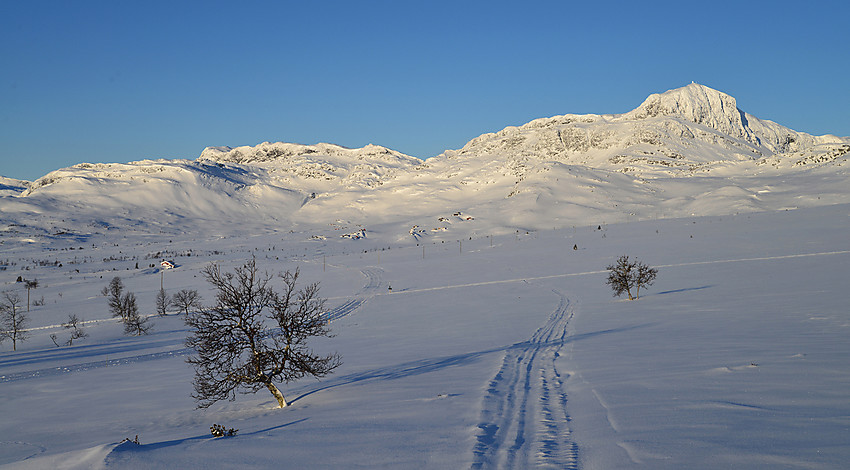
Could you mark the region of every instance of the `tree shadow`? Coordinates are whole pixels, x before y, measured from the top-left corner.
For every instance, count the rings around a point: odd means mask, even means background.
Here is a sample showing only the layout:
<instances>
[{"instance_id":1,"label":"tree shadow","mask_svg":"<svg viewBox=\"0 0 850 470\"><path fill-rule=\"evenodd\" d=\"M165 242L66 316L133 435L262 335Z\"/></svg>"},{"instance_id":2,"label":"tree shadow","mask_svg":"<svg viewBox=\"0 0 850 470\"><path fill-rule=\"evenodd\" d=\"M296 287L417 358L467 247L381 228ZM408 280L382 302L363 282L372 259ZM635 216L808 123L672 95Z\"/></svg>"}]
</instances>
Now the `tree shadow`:
<instances>
[{"instance_id":1,"label":"tree shadow","mask_svg":"<svg viewBox=\"0 0 850 470\"><path fill-rule=\"evenodd\" d=\"M660 292L653 294L648 295L662 295L692 291L706 289L714 287L714 285L707 285L705 286L686 288L671 290Z\"/></svg>"},{"instance_id":2,"label":"tree shadow","mask_svg":"<svg viewBox=\"0 0 850 470\"><path fill-rule=\"evenodd\" d=\"M244 436L256 435L273 431L303 422L310 418L306 417L300 419L265 429L243 434Z\"/></svg>"},{"instance_id":3,"label":"tree shadow","mask_svg":"<svg viewBox=\"0 0 850 470\"><path fill-rule=\"evenodd\" d=\"M510 345L456 355L436 357L406 362L386 367L363 371L333 378L324 385L303 393L289 401L290 404L321 391L343 386L373 381L395 380L430 373L448 368L472 364L488 354L501 353L517 349L537 349L561 345L602 335L618 333L646 327L652 324L644 324L612 329L603 330L566 337L562 340L545 342L524 341Z\"/></svg>"},{"instance_id":4,"label":"tree shadow","mask_svg":"<svg viewBox=\"0 0 850 470\"><path fill-rule=\"evenodd\" d=\"M138 444L130 440L126 440L118 444L110 453L107 457L108 460L111 455L114 458L118 453L127 452L148 452L182 445L193 442L205 441L225 438L216 438L209 434L180 439L171 440L146 444ZM305 417L300 419L261 430L241 434L241 436L249 436L261 434L273 431L306 421L310 418Z\"/></svg>"},{"instance_id":5,"label":"tree shadow","mask_svg":"<svg viewBox=\"0 0 850 470\"><path fill-rule=\"evenodd\" d=\"M185 342L184 336L172 337L167 336L185 332L189 329L176 329L166 331L154 332L148 335L136 337L123 337L97 343L86 343L47 349L42 349L21 353L17 355L5 354L0 354L0 366L13 366L52 361L59 359L77 359L101 356L117 355L147 349L153 349L181 345Z\"/></svg>"}]
</instances>

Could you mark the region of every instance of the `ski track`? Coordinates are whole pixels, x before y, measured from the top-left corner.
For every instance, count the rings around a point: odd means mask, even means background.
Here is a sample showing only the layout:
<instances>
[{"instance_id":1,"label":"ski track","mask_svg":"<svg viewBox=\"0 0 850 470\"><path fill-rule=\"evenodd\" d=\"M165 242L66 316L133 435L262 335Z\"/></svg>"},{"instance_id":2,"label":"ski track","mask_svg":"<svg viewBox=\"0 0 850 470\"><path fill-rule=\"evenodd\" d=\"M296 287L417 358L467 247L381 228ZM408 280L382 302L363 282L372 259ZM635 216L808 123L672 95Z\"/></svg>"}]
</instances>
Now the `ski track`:
<instances>
[{"instance_id":1,"label":"ski track","mask_svg":"<svg viewBox=\"0 0 850 470\"><path fill-rule=\"evenodd\" d=\"M537 330L529 341L517 345L506 352L501 368L490 382L486 395L483 400L479 433L473 449L473 469L494 468L543 468L578 469L578 448L571 438L564 381L567 377L560 375L555 363L567 335L567 325L573 314L569 301L561 292L554 291L560 298L559 305L544 325Z\"/></svg>"},{"instance_id":2,"label":"ski track","mask_svg":"<svg viewBox=\"0 0 850 470\"><path fill-rule=\"evenodd\" d=\"M35 378L48 377L63 374L84 371L98 368L111 367L168 358L176 356L184 356L192 353L194 350L187 348L126 357L115 359L107 359L64 366L52 367L10 374L0 375L0 383L12 382L22 380Z\"/></svg>"},{"instance_id":3,"label":"ski track","mask_svg":"<svg viewBox=\"0 0 850 470\"><path fill-rule=\"evenodd\" d=\"M42 368L20 372L5 374L0 373L0 383L12 382L29 379L46 377L107 367L112 367L154 360L165 359L176 356L187 356L195 351L189 347L110 359L109 355L118 355L140 349L147 349L178 346L184 344L184 337L151 341L138 341L126 344L113 343L96 345L81 345L75 347L36 351L16 355L11 358L0 358L0 366L30 363L34 364L50 362L57 359L79 358L87 356L104 356L103 360L94 360L75 364ZM330 310L325 314L329 322L345 317L361 306L376 294L381 284L382 272L381 268L367 268L360 271L367 277L367 284L353 298Z\"/></svg>"},{"instance_id":4,"label":"ski track","mask_svg":"<svg viewBox=\"0 0 850 470\"><path fill-rule=\"evenodd\" d=\"M330 322L343 318L351 313L377 294L383 275L382 268L372 267L361 269L361 273L367 278L367 284L352 298L341 305L332 309L325 313L326 319Z\"/></svg>"},{"instance_id":5,"label":"ski track","mask_svg":"<svg viewBox=\"0 0 850 470\"><path fill-rule=\"evenodd\" d=\"M390 294L397 295L452 289L493 285L544 280L590 275L607 274L609 270L593 270L580 272L552 274L553 275L535 276L458 284L401 290ZM738 258L687 262L681 263L659 265L655 266L659 268L693 266L700 265L766 261L770 261L808 257L844 255L850 254L850 250L792 254L763 257ZM387 295L381 293L377 295Z\"/></svg>"}]
</instances>

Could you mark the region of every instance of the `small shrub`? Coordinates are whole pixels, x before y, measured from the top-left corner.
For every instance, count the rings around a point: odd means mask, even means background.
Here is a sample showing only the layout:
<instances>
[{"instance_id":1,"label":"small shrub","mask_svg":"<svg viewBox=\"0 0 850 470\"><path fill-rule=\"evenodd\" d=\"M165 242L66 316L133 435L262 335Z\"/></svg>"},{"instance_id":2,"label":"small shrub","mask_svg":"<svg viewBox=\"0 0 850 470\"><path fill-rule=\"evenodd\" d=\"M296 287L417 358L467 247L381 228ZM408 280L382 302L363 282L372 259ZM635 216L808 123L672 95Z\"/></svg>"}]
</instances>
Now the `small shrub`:
<instances>
[{"instance_id":1,"label":"small shrub","mask_svg":"<svg viewBox=\"0 0 850 470\"><path fill-rule=\"evenodd\" d=\"M137 445L141 445L139 439L138 435L136 435L134 439L126 438L119 442L119 444L122 444L126 442L135 444Z\"/></svg>"},{"instance_id":2,"label":"small shrub","mask_svg":"<svg viewBox=\"0 0 850 470\"><path fill-rule=\"evenodd\" d=\"M210 427L211 433L214 437L230 437L235 436L238 431L238 429L231 428L227 429L224 426L216 424L214 424Z\"/></svg>"}]
</instances>

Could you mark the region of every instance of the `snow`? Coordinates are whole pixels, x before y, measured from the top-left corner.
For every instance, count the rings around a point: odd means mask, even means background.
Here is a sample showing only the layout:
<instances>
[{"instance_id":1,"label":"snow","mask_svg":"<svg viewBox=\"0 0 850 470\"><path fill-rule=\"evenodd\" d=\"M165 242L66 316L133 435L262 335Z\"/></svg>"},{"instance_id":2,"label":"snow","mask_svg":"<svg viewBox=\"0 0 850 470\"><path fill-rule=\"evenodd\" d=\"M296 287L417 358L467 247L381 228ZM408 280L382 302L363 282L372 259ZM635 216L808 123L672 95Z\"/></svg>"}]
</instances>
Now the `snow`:
<instances>
[{"instance_id":1,"label":"snow","mask_svg":"<svg viewBox=\"0 0 850 470\"><path fill-rule=\"evenodd\" d=\"M0 176L0 196L10 196L17 195L25 191L30 183L26 181L9 178Z\"/></svg>"},{"instance_id":2,"label":"snow","mask_svg":"<svg viewBox=\"0 0 850 470\"><path fill-rule=\"evenodd\" d=\"M84 250L67 250L65 241L13 246L3 254L14 263L4 288L13 288L17 273L41 281L33 296L45 298L45 306L32 308L33 336L12 353L6 344L0 358L0 385L5 426L0 431L0 461L8 468L87 468L262 467L573 468L841 468L848 459L848 331L850 320L843 300L850 250L845 239L850 223L850 205L799 210L611 224L464 240L464 244L428 244L424 249L408 243L370 252L335 239L318 242L328 255L296 255L303 241L269 233L253 237L150 241L146 235L111 233L88 239ZM161 277L157 269L133 269L135 261L102 261L116 253L143 255L165 246L176 252L193 247L199 251L179 259L180 268L164 273L166 289L198 288L208 300L211 295L198 273L212 259L235 266L255 252L262 267L271 271L299 266L305 279L319 279L330 304L334 338L314 342L318 351L340 351L345 364L323 381L304 380L282 387L293 406L279 411L265 391L198 411L190 397L192 372L184 362L186 331L179 314L153 318L154 334L138 338L124 337L97 291L118 274L151 313ZM633 253L660 270L658 281L635 302L612 298L603 267L621 253ZM59 326L71 311L84 318L89 336L69 347L53 347L48 334L67 335ZM213 439L208 430L213 423L240 429L236 437ZM31 266L38 257L61 260L63 268ZM138 435L141 445L119 441ZM70 264L84 254L87 263Z\"/></svg>"},{"instance_id":3,"label":"snow","mask_svg":"<svg viewBox=\"0 0 850 470\"><path fill-rule=\"evenodd\" d=\"M637 117L626 115L557 116L482 136L422 164L377 145L353 150L331 145L262 144L256 147L207 149L199 160L151 160L121 164L82 164L56 171L33 183L0 181L16 190L0 195L0 289L27 293L16 277L39 280L30 314L32 336L13 352L9 341L0 345L0 467L5 468L623 468L845 468L850 456L850 342L850 318L844 298L850 262L850 193L847 189L847 140L804 136L787 150L771 148L675 114ZM214 297L200 272L211 261L231 270L254 256L263 271L301 270L302 279L320 282L334 336L313 341L316 352L340 352L344 364L321 381L305 379L280 387L292 405L282 410L265 390L196 410L182 314L152 315L153 334L127 338L99 291L116 275L135 293L142 313L153 314L161 281L168 293L197 288L207 303ZM658 280L635 301L612 297L604 268L624 253L659 269ZM715 95L695 84L678 91L680 107L696 110L695 97L707 93L713 120ZM70 334L61 325L75 313L89 336L59 348ZM235 437L213 438L212 424L239 429ZM161 270L160 261L173 260L177 269ZM754 118L745 116L753 135L758 135ZM341 234L369 234L355 241Z\"/></svg>"}]
</instances>

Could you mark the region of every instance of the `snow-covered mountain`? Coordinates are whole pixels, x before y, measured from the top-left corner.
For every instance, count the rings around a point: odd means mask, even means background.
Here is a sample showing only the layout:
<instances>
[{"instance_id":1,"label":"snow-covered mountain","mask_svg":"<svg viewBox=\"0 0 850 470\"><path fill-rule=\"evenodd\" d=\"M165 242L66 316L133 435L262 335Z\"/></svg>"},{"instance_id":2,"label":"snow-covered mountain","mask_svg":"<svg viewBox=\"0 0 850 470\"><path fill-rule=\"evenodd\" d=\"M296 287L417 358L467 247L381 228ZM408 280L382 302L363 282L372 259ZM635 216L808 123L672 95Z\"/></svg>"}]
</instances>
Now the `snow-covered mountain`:
<instances>
[{"instance_id":1,"label":"snow-covered mountain","mask_svg":"<svg viewBox=\"0 0 850 470\"><path fill-rule=\"evenodd\" d=\"M784 167L830 162L850 151L850 141L830 135L815 136L795 131L770 121L763 121L738 109L734 97L701 85L692 84L685 87L650 96L637 108L622 115L565 115L535 120L519 127L509 127L495 134L485 134L471 141L460 150L445 152L444 157L489 156L505 156L506 166L515 168L519 177L522 172L520 161L554 161L622 172L653 175L688 176L707 172L730 164L749 162L761 165L768 163Z\"/></svg>"},{"instance_id":2,"label":"snow-covered mountain","mask_svg":"<svg viewBox=\"0 0 850 470\"><path fill-rule=\"evenodd\" d=\"M28 188L30 183L26 181L3 177L4 176L0 176L0 196L12 196L20 194Z\"/></svg>"},{"instance_id":3,"label":"snow-covered mountain","mask_svg":"<svg viewBox=\"0 0 850 470\"><path fill-rule=\"evenodd\" d=\"M4 181L1 203L3 224L29 224L51 231L70 221L173 231L196 231L206 223L237 223L252 226L298 227L326 225L340 219L365 224L394 222L402 226L418 225L439 231L450 229L436 218L461 212L476 217L475 230L502 231L575 225L597 220L609 222L638 218L720 214L850 202L847 169L850 139L833 136L812 136L745 113L730 95L696 84L649 96L637 109L618 115L565 115L539 119L474 138L464 146L423 161L380 146L349 149L330 144L263 143L253 147L209 147L195 160L149 160L120 164L80 164L49 173L33 183Z\"/></svg>"},{"instance_id":4,"label":"snow-covered mountain","mask_svg":"<svg viewBox=\"0 0 850 470\"><path fill-rule=\"evenodd\" d=\"M350 188L379 186L392 177L399 171L408 171L422 163L419 159L376 145L371 145L358 149L351 149L331 144L302 145L289 143L271 143L265 142L254 147L246 146L236 148L222 147L207 147L197 160L202 162L243 164L261 167L268 171L273 179L302 190L314 188L326 191Z\"/></svg>"}]
</instances>

